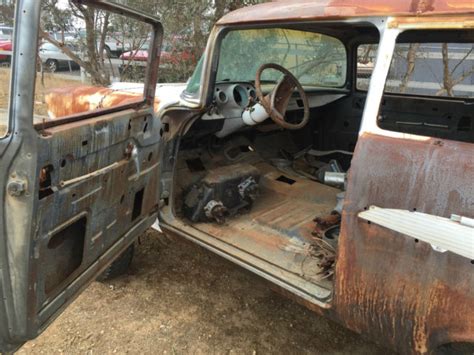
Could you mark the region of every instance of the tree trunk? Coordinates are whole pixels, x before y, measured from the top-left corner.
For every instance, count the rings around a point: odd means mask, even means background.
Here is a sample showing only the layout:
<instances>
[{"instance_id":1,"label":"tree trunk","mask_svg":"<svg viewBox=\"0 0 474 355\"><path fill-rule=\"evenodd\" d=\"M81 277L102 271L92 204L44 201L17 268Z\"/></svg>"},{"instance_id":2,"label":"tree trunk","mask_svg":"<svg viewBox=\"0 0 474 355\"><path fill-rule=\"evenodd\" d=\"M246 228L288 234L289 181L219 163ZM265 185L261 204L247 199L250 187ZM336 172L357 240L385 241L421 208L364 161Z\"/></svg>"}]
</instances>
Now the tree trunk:
<instances>
[{"instance_id":1,"label":"tree trunk","mask_svg":"<svg viewBox=\"0 0 474 355\"><path fill-rule=\"evenodd\" d=\"M408 86L408 84L412 76L415 69L417 52L421 44L417 43L412 43L409 47L407 55L407 70L405 74L399 87L399 92L401 93L405 93Z\"/></svg>"},{"instance_id":2,"label":"tree trunk","mask_svg":"<svg viewBox=\"0 0 474 355\"><path fill-rule=\"evenodd\" d=\"M94 85L107 86L111 83L105 81L103 77L96 70L91 64L90 62L83 60L78 56L70 49L68 47L52 38L49 34L45 32L40 29L40 37L57 47L66 55L84 69L92 78L97 77L103 81L91 80Z\"/></svg>"},{"instance_id":3,"label":"tree trunk","mask_svg":"<svg viewBox=\"0 0 474 355\"><path fill-rule=\"evenodd\" d=\"M109 25L109 19L110 13L106 13L104 17L103 22L101 28L101 32L99 48L99 55L101 59L101 63L103 67L104 65L104 57L105 43L107 34L107 30Z\"/></svg>"},{"instance_id":4,"label":"tree trunk","mask_svg":"<svg viewBox=\"0 0 474 355\"><path fill-rule=\"evenodd\" d=\"M451 97L454 96L453 89L453 81L450 69L449 68L449 53L448 46L447 42L442 44L443 76L443 88L447 94L447 95Z\"/></svg>"}]
</instances>

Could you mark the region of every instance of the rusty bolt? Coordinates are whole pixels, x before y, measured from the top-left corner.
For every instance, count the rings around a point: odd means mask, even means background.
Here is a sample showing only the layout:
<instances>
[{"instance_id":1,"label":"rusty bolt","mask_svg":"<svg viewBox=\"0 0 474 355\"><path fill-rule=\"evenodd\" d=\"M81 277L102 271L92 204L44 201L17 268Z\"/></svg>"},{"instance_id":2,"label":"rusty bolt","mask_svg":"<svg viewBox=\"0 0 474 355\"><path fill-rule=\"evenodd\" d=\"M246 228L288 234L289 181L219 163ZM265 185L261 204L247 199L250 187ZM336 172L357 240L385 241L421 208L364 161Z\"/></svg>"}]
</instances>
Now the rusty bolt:
<instances>
[{"instance_id":1,"label":"rusty bolt","mask_svg":"<svg viewBox=\"0 0 474 355\"><path fill-rule=\"evenodd\" d=\"M12 180L14 181L10 181L7 186L7 190L9 194L10 195L14 197L18 197L22 195L25 192L26 188L26 184L24 181L16 180Z\"/></svg>"}]
</instances>

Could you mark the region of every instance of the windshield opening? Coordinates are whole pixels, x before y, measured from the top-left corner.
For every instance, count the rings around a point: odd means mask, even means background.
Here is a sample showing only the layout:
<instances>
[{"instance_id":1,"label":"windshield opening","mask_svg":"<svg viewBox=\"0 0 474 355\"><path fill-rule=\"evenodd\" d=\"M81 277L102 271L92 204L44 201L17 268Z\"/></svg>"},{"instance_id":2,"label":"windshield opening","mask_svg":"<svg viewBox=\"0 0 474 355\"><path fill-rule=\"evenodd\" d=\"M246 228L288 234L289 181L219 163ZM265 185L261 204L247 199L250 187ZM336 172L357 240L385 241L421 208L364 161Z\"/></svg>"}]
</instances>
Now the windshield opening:
<instances>
[{"instance_id":1,"label":"windshield opening","mask_svg":"<svg viewBox=\"0 0 474 355\"><path fill-rule=\"evenodd\" d=\"M320 33L277 28L265 29L236 30L229 32L223 40L221 48L216 82L254 81L257 70L263 63L276 63L286 68L296 76L303 86L310 87L341 87L346 83L347 59L345 46L340 40ZM272 70L268 70L263 73L262 81L270 83L278 81L281 74Z\"/></svg>"}]
</instances>

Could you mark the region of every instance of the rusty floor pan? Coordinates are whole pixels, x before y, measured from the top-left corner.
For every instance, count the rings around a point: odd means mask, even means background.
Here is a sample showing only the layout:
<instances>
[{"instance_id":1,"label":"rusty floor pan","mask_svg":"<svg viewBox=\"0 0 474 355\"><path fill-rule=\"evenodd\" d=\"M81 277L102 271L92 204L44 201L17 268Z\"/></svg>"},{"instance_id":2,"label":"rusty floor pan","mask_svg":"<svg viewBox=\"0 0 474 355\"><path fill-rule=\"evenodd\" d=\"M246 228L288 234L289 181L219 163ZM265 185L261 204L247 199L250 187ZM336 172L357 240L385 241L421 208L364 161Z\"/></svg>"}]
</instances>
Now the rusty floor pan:
<instances>
[{"instance_id":1,"label":"rusty floor pan","mask_svg":"<svg viewBox=\"0 0 474 355\"><path fill-rule=\"evenodd\" d=\"M285 270L325 288L331 288L332 283L327 280L323 280L319 274L318 260L314 257L309 255L308 251L312 238L311 232L314 228L313 219L317 216L321 216L329 214L336 204L336 194L340 191L327 186L304 178L285 176L295 182L290 184L281 180L282 173L267 164L259 164L258 166L262 172L261 186L262 192L250 212L232 217L223 225L212 223L204 223L194 224L193 227L209 235Z\"/></svg>"}]
</instances>

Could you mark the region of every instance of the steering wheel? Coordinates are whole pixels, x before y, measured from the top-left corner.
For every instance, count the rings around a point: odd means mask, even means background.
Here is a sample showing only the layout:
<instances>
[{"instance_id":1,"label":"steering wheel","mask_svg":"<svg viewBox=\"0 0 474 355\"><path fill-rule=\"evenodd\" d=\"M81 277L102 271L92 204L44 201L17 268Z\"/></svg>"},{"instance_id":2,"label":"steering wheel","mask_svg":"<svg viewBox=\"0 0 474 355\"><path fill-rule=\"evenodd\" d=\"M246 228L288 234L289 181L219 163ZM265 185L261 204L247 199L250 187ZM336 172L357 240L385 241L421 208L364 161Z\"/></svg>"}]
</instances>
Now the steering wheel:
<instances>
[{"instance_id":1,"label":"steering wheel","mask_svg":"<svg viewBox=\"0 0 474 355\"><path fill-rule=\"evenodd\" d=\"M274 122L280 126L287 129L294 130L302 128L308 123L310 110L307 96L301 84L295 76L289 71L280 65L273 63L268 63L260 66L257 71L255 82L256 94L260 102ZM287 110L291 96L295 88L299 91L304 108L304 114L302 119L297 123L290 123L285 120L285 114ZM264 97L261 88L261 75L265 69L274 69L284 74L283 78L278 82L274 88L268 95Z\"/></svg>"}]
</instances>

